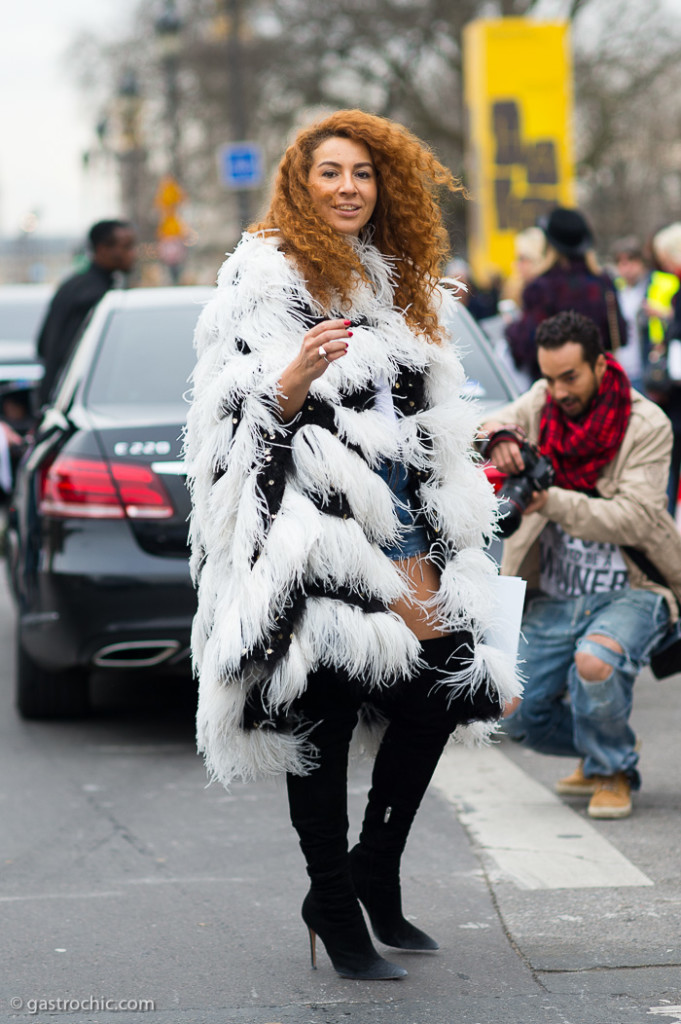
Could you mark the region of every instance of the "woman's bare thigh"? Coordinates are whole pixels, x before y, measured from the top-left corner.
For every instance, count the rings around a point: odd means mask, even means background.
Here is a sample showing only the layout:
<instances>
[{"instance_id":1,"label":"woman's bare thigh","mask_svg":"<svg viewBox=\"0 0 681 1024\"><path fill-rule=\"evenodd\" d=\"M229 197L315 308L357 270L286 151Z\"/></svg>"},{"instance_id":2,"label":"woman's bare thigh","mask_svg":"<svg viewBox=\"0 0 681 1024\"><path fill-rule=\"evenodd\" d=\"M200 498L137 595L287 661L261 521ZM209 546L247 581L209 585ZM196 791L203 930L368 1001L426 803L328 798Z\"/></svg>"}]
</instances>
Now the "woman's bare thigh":
<instances>
[{"instance_id":1,"label":"woman's bare thigh","mask_svg":"<svg viewBox=\"0 0 681 1024\"><path fill-rule=\"evenodd\" d=\"M391 610L399 614L420 641L443 635L447 632L430 621L427 603L439 589L440 577L437 568L424 557L419 555L397 560L397 565L408 578L410 585L410 598L400 600L391 605Z\"/></svg>"}]
</instances>

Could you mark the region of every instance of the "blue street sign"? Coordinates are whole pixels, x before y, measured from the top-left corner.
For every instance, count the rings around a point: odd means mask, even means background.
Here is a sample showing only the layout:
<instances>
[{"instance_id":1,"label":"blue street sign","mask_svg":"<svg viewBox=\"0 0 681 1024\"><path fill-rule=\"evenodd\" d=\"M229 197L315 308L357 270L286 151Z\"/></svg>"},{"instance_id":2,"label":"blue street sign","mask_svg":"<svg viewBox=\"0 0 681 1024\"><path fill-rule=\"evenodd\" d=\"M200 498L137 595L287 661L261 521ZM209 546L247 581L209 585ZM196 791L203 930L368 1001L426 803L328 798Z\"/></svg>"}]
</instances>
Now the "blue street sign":
<instances>
[{"instance_id":1,"label":"blue street sign","mask_svg":"<svg viewBox=\"0 0 681 1024\"><path fill-rule=\"evenodd\" d=\"M256 142L245 141L221 146L218 152L218 160L220 180L223 185L229 189L237 190L259 188L263 183L263 161L261 148Z\"/></svg>"}]
</instances>

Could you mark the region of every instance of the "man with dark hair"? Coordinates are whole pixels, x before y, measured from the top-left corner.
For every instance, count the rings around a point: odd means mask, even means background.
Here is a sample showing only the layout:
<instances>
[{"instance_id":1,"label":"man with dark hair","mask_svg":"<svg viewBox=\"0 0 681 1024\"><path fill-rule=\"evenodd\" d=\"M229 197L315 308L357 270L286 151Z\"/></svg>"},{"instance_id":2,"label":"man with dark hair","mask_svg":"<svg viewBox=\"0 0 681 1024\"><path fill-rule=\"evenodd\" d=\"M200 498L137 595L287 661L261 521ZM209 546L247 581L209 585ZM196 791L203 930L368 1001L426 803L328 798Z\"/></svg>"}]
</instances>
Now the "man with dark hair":
<instances>
[{"instance_id":1,"label":"man with dark hair","mask_svg":"<svg viewBox=\"0 0 681 1024\"><path fill-rule=\"evenodd\" d=\"M485 423L490 459L499 470L516 475L525 469L520 446L525 439L552 462L556 484L532 495L517 531L505 541L502 573L523 576L529 585L520 652L527 680L523 701L505 717L504 732L542 753L581 757L579 767L555 786L559 794L590 796L588 815L597 818L622 818L631 813L631 792L640 786L635 736L629 724L635 677L678 619L681 594L681 538L666 508L666 489L672 441L670 422L658 407L631 388L625 372L600 343L600 333L593 321L572 310L544 321L537 330L537 355L542 377L527 393L501 411L498 421Z\"/></svg>"},{"instance_id":2,"label":"man with dark hair","mask_svg":"<svg viewBox=\"0 0 681 1024\"><path fill-rule=\"evenodd\" d=\"M581 315L577 311L571 310L559 314L542 323L537 330L537 346L547 350L555 350L563 347L566 343L571 341L581 346L583 357L594 371L604 356L604 352L600 330L591 318Z\"/></svg>"},{"instance_id":3,"label":"man with dark hair","mask_svg":"<svg viewBox=\"0 0 681 1024\"><path fill-rule=\"evenodd\" d=\"M37 347L44 366L44 375L38 394L42 402L47 401L61 369L67 361L80 328L90 311L113 285L115 272L126 274L132 270L136 259L136 237L132 225L122 220L108 220L96 223L89 231L88 239L91 252L91 262L85 271L74 275L63 282L54 295L39 334Z\"/></svg>"}]
</instances>

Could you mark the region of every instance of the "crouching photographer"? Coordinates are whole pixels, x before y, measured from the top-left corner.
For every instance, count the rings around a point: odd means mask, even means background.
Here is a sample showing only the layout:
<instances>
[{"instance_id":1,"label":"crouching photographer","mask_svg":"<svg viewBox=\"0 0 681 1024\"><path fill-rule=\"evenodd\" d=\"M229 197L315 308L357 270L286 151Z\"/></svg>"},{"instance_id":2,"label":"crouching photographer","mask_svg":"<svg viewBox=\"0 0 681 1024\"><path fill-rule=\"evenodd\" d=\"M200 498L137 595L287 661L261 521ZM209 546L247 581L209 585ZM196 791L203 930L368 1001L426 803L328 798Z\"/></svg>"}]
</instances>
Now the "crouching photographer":
<instances>
[{"instance_id":1,"label":"crouching photographer","mask_svg":"<svg viewBox=\"0 0 681 1024\"><path fill-rule=\"evenodd\" d=\"M654 652L676 634L681 594L681 537L665 506L672 441L671 423L660 409L631 388L625 373L610 353L605 354L597 325L576 312L563 312L543 322L536 333L537 356L543 379L498 414L498 420L484 423L489 457L496 469L509 475L505 485L511 517L500 525L506 538L501 573L524 576L529 586L519 656L525 663L526 686L523 701L504 718L504 732L538 752L580 758L577 768L555 786L560 795L589 796L588 814L595 818L624 818L631 813L631 792L640 786L636 738L629 724L635 678Z\"/></svg>"}]
</instances>

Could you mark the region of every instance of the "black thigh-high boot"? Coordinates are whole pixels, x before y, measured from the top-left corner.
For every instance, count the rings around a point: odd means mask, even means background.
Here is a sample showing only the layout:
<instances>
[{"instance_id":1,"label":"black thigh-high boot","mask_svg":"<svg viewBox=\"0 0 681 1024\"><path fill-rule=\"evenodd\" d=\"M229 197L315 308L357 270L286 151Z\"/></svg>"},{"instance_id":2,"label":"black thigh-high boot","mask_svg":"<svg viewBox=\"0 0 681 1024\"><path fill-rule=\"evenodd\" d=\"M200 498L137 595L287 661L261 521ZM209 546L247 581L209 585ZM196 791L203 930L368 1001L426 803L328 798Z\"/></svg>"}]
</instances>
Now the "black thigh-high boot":
<instances>
[{"instance_id":1,"label":"black thigh-high boot","mask_svg":"<svg viewBox=\"0 0 681 1024\"><path fill-rule=\"evenodd\" d=\"M343 977L361 980L401 979L407 973L404 969L383 959L374 948L351 881L348 856L347 769L349 744L357 717L357 706L349 704L347 692L331 674L316 673L309 679L308 690L296 707L305 724L316 723L309 737L318 750L318 765L306 776L286 775L291 821L298 834L311 885L302 907L302 915L310 934L312 966L316 968L316 935L321 938L336 971Z\"/></svg>"},{"instance_id":2,"label":"black thigh-high boot","mask_svg":"<svg viewBox=\"0 0 681 1024\"><path fill-rule=\"evenodd\" d=\"M450 734L458 725L475 720L499 718L500 703L480 691L474 698L450 700L446 686L440 686L446 661L450 672L462 667L471 655L470 634L461 632L422 642L423 658L428 666L406 684L398 684L386 692L384 708L390 720L375 761L369 798L359 842L350 853L352 878L358 896L368 912L374 933L381 942L397 948L426 951L438 949L438 943L404 918L401 904L400 861L412 823Z\"/></svg>"}]
</instances>

